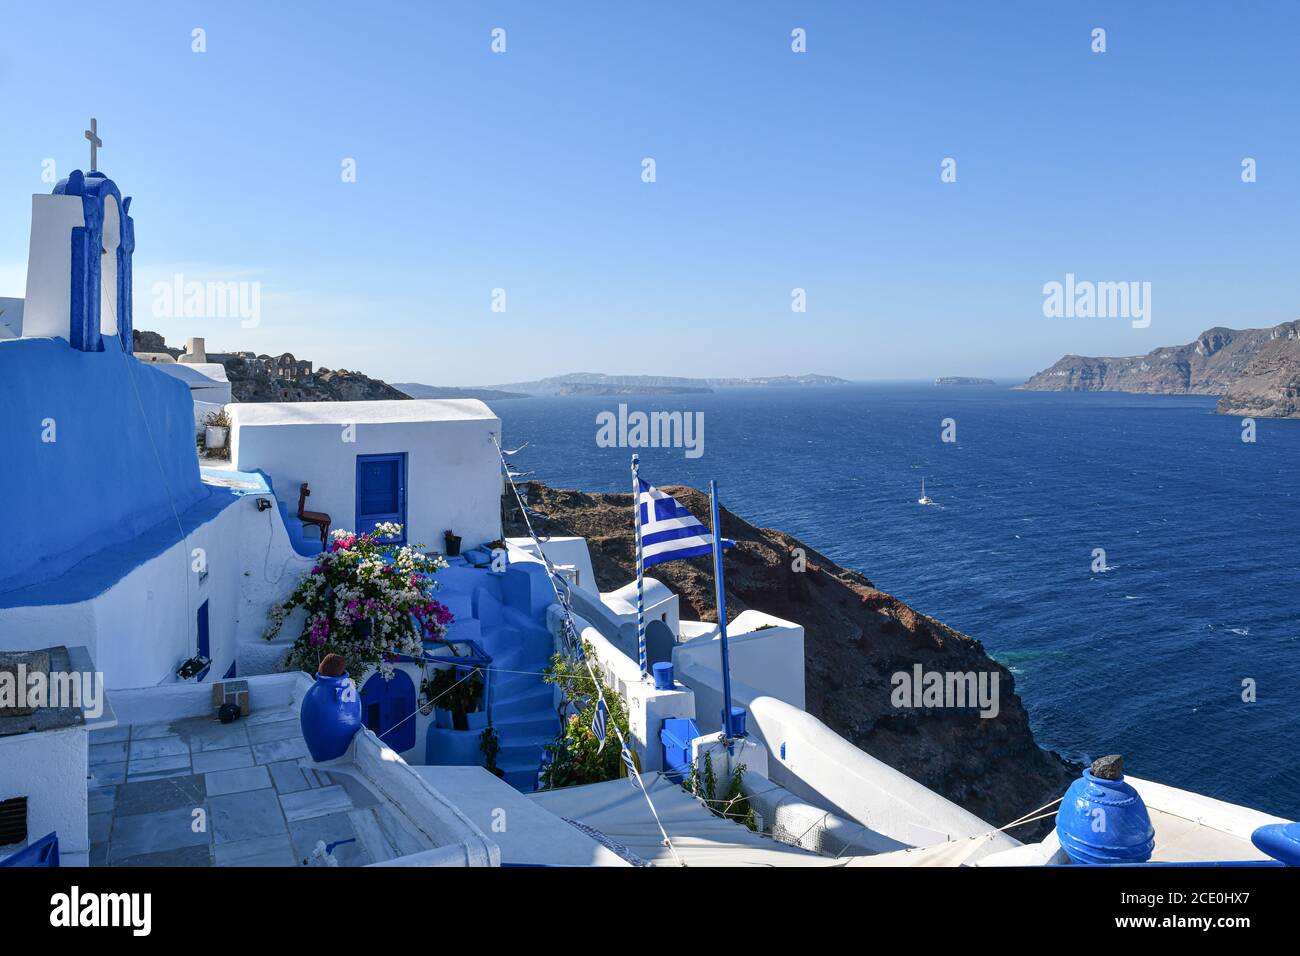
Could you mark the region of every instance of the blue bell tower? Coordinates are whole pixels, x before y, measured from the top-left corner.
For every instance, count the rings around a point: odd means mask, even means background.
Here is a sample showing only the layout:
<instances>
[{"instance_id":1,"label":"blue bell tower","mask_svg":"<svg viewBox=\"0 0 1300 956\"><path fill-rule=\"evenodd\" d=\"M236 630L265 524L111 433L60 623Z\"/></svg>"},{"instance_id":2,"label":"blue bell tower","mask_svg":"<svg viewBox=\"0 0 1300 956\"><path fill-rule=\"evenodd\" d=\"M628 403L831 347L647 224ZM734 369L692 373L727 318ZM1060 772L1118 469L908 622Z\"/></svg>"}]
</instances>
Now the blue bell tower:
<instances>
[{"instance_id":1,"label":"blue bell tower","mask_svg":"<svg viewBox=\"0 0 1300 956\"><path fill-rule=\"evenodd\" d=\"M68 340L73 348L83 351L103 351L105 338L116 337L125 353L132 352L132 256L134 249L134 224L130 213L131 197L124 199L116 184L100 172L75 170L55 186L53 195L80 198L84 223L71 229L71 276L68 307Z\"/></svg>"},{"instance_id":2,"label":"blue bell tower","mask_svg":"<svg viewBox=\"0 0 1300 956\"><path fill-rule=\"evenodd\" d=\"M75 170L53 188L52 193L33 195L31 239L22 325L22 337L64 338L73 349L84 352L103 352L107 341L116 340L126 354L132 353L132 259L135 243L130 197L124 199L117 185L97 168L97 148L101 145L94 118L86 135L91 147L90 171Z\"/></svg>"}]
</instances>

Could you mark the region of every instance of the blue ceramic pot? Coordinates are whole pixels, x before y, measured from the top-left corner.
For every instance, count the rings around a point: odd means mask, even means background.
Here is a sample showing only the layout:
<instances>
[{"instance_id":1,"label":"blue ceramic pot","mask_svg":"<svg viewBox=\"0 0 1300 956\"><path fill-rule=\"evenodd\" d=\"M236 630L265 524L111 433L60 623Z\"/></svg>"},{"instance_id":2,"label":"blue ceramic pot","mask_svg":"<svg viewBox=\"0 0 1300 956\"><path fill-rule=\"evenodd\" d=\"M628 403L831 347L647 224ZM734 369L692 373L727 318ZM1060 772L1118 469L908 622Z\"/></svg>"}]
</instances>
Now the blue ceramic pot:
<instances>
[{"instance_id":1,"label":"blue ceramic pot","mask_svg":"<svg viewBox=\"0 0 1300 956\"><path fill-rule=\"evenodd\" d=\"M304 697L300 713L300 723L303 736L313 760L319 762L336 759L344 754L361 725L361 704L358 693L346 673L339 677L328 677L317 674L313 685Z\"/></svg>"},{"instance_id":2,"label":"blue ceramic pot","mask_svg":"<svg viewBox=\"0 0 1300 956\"><path fill-rule=\"evenodd\" d=\"M1056 829L1061 845L1075 864L1092 864L1142 863L1149 860L1154 850L1154 830L1142 798L1121 776L1118 780L1102 779L1085 770L1082 777L1074 781L1064 796L1056 817Z\"/></svg>"}]
</instances>

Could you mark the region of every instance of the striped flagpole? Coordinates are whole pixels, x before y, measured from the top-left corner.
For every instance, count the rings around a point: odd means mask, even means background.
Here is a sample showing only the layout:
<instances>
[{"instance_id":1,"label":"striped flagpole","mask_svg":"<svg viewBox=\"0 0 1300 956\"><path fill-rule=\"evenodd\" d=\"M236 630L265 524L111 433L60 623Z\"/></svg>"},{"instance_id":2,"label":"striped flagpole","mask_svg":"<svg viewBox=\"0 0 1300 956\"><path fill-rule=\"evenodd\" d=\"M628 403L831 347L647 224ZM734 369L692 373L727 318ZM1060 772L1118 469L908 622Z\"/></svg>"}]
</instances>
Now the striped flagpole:
<instances>
[{"instance_id":1,"label":"striped flagpole","mask_svg":"<svg viewBox=\"0 0 1300 956\"><path fill-rule=\"evenodd\" d=\"M644 607L644 558L642 545L639 467L639 455L633 454L631 463L635 520L637 579L637 629L638 655L642 681L646 679L648 670L645 634Z\"/></svg>"}]
</instances>

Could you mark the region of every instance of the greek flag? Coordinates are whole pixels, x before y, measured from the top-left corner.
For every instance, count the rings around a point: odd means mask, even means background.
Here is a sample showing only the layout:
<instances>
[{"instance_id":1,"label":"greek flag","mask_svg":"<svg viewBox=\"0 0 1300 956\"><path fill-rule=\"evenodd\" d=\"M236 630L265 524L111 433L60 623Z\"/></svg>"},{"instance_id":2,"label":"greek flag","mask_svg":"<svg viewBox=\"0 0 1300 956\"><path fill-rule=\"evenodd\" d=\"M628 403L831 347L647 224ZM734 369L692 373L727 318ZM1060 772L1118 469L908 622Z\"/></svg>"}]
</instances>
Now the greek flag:
<instances>
[{"instance_id":1,"label":"greek flag","mask_svg":"<svg viewBox=\"0 0 1300 956\"><path fill-rule=\"evenodd\" d=\"M668 561L704 555L712 553L713 533L671 496L653 487L638 476L642 562L644 568ZM723 538L723 549L736 545L734 541Z\"/></svg>"},{"instance_id":2,"label":"greek flag","mask_svg":"<svg viewBox=\"0 0 1300 956\"><path fill-rule=\"evenodd\" d=\"M628 777L633 786L640 789L640 786L638 782L639 776L634 760L626 743L624 743L621 752L621 757L628 771Z\"/></svg>"},{"instance_id":3,"label":"greek flag","mask_svg":"<svg viewBox=\"0 0 1300 956\"><path fill-rule=\"evenodd\" d=\"M606 740L608 711L603 696L597 700L592 726L592 730L599 742L597 754L601 753Z\"/></svg>"}]
</instances>

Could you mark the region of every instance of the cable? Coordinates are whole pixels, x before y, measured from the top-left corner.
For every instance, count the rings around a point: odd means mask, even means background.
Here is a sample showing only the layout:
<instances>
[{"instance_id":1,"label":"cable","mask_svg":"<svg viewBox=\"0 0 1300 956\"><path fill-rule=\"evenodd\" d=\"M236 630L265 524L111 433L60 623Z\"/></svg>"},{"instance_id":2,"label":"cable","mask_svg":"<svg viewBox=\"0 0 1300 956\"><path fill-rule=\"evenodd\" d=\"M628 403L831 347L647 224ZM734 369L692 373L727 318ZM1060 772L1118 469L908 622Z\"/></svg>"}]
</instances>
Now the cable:
<instances>
[{"instance_id":1,"label":"cable","mask_svg":"<svg viewBox=\"0 0 1300 956\"><path fill-rule=\"evenodd\" d=\"M510 474L504 453L494 432L488 435L497 451L503 467L503 472L519 506L526 527L547 572L548 578L564 617L563 637L570 653L575 653L585 666L595 686L599 703L604 704L603 683L597 678L580 640L580 633L573 619L571 600L568 594L569 584L561 578L545 552L532 526L528 511ZM664 828L651 799L643 777L631 759L626 762L629 774L635 776L634 783L641 791L666 845L679 866L685 866ZM616 722L609 721L622 749L630 753L630 749Z\"/></svg>"}]
</instances>

